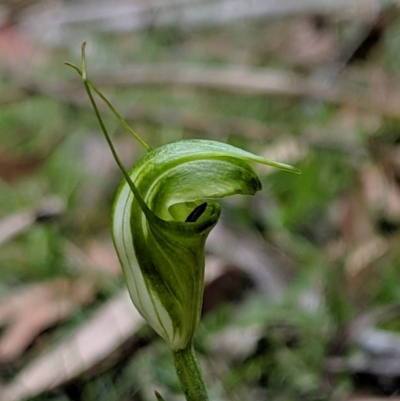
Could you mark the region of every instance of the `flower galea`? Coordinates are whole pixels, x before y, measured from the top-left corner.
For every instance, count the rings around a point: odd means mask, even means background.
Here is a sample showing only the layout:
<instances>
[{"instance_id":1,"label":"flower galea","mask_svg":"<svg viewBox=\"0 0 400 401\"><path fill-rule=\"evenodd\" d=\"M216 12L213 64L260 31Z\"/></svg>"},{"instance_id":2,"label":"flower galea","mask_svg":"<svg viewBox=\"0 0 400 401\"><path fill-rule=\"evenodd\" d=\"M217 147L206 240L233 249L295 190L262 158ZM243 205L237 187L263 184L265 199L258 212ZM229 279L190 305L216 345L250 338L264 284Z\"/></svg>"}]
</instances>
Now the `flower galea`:
<instances>
[{"instance_id":1,"label":"flower galea","mask_svg":"<svg viewBox=\"0 0 400 401\"><path fill-rule=\"evenodd\" d=\"M118 191L113 208L113 234L114 242L124 273L131 298L135 306L153 329L175 350L183 349L191 341L199 321L203 294L205 255L204 248L207 236L218 220L221 206L214 200L235 194L253 195L261 189L261 184L255 172L248 162L256 162L294 171L292 167L265 159L224 143L206 140L183 140L168 144L149 152L130 172L130 178L136 189L134 194L129 183L125 180Z\"/></svg>"}]
</instances>

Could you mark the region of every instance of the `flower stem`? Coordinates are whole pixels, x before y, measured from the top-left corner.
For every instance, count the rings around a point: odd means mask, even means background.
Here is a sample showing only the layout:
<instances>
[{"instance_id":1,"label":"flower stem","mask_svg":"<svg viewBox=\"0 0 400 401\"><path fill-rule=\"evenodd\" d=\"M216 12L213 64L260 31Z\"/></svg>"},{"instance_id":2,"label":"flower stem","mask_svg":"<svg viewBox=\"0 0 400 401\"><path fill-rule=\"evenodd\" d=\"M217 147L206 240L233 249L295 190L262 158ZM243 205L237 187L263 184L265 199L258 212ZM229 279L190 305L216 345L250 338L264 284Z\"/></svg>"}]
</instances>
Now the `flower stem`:
<instances>
[{"instance_id":1,"label":"flower stem","mask_svg":"<svg viewBox=\"0 0 400 401\"><path fill-rule=\"evenodd\" d=\"M209 401L206 386L203 377L195 352L192 341L190 342L186 348L178 351L173 351L173 356L175 368L183 391L187 401Z\"/></svg>"}]
</instances>

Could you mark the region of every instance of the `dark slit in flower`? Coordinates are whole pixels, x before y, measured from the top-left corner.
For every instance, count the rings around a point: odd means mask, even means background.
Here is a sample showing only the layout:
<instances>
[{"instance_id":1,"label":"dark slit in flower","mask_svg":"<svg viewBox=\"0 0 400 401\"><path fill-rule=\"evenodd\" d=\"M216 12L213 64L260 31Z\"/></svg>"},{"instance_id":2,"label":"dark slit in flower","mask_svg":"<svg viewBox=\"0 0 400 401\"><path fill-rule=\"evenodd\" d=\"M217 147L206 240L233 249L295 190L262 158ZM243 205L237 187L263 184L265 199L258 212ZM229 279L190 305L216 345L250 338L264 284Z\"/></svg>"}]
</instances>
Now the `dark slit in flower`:
<instances>
[{"instance_id":1,"label":"dark slit in flower","mask_svg":"<svg viewBox=\"0 0 400 401\"><path fill-rule=\"evenodd\" d=\"M188 216L185 221L186 222L195 222L199 219L206 209L207 207L207 202L204 202L195 208Z\"/></svg>"}]
</instances>

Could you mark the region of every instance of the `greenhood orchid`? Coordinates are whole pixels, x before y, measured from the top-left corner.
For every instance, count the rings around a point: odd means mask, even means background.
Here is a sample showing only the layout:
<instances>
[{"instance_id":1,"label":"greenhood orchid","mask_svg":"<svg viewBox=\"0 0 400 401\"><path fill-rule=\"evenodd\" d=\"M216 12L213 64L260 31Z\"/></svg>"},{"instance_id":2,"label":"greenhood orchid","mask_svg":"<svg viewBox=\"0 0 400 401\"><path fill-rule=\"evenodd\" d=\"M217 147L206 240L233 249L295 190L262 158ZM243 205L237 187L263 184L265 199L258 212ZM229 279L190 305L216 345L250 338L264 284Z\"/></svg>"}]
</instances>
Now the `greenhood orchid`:
<instances>
[{"instance_id":1,"label":"greenhood orchid","mask_svg":"<svg viewBox=\"0 0 400 401\"><path fill-rule=\"evenodd\" d=\"M291 172L300 173L296 168L266 159L224 143L207 140L183 140L165 145L153 150L129 127L110 103L86 77L85 46L82 46L82 69L69 64L81 75L98 120L115 159L125 178L120 187L114 202L112 217L112 228L114 244L123 269L128 289L133 303L147 322L167 343L174 353L175 363L187 400L208 400L192 346L192 340L200 318L203 294L206 238L217 222L221 211L217 199L236 194L253 195L262 188L260 181L249 162L253 162L275 167ZM104 101L120 122L148 151L147 155L134 166L130 172L126 171L117 154L102 119L93 96L92 90ZM192 370L186 375L186 369Z\"/></svg>"},{"instance_id":2,"label":"greenhood orchid","mask_svg":"<svg viewBox=\"0 0 400 401\"><path fill-rule=\"evenodd\" d=\"M183 349L192 338L200 318L204 280L204 251L205 241L210 231L216 224L220 214L220 205L214 200L234 194L253 195L261 189L261 182L248 162L252 161L270 165L271 162L229 145L207 140L185 140L165 145L148 153L130 172L130 178L134 182L142 201L138 201L127 182L123 182L118 192L113 208L113 234L115 246L121 262L132 301L140 312L157 333L161 335L173 350ZM187 221L192 214L194 222ZM280 165L286 169L291 167Z\"/></svg>"}]
</instances>

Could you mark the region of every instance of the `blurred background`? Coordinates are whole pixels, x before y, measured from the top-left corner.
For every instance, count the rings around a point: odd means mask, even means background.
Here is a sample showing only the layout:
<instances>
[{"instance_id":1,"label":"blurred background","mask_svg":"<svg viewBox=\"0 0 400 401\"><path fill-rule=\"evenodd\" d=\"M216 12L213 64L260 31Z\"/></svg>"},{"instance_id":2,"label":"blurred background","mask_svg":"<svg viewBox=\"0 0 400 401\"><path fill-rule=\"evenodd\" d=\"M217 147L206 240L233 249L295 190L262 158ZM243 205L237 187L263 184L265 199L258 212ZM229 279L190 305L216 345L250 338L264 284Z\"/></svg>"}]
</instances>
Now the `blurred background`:
<instances>
[{"instance_id":1,"label":"blurred background","mask_svg":"<svg viewBox=\"0 0 400 401\"><path fill-rule=\"evenodd\" d=\"M124 118L153 147L185 138L205 138L227 142L266 157L295 165L304 173L300 176L256 166L264 187L255 197L235 197L222 201L224 213L207 244L207 279L202 320L195 341L213 401L302 400L369 401L400 398L400 169L400 2L364 0L247 0L81 0L1 0L0 9L0 401L153 401L155 389L169 401L182 400L168 347L147 328L128 299L110 235L110 214L113 198L121 179L77 74L63 62L80 63L80 45L87 40L88 71L91 79L112 101ZM145 153L104 107L104 118L126 167L130 167Z\"/></svg>"}]
</instances>

